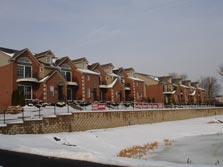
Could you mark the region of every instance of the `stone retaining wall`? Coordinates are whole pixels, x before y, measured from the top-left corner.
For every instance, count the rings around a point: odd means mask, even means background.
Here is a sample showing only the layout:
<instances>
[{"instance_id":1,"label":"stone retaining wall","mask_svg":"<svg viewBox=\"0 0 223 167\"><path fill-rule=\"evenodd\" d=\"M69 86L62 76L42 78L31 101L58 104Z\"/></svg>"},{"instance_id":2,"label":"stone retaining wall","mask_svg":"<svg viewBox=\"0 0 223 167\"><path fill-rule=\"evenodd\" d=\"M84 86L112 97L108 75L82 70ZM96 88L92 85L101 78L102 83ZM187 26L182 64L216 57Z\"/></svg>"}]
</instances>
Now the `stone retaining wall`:
<instances>
[{"instance_id":1,"label":"stone retaining wall","mask_svg":"<svg viewBox=\"0 0 223 167\"><path fill-rule=\"evenodd\" d=\"M12 124L8 124L8 125L4 127L0 127L0 133L7 134L42 134L47 133L70 132L81 131L93 129L109 128L140 124L157 123L155 122L171 121L187 119L199 117L203 117L217 115L223 115L223 108L210 108L206 109L179 109L171 110L173 109L165 110L160 110L130 111L116 111L94 112L83 112L75 113L68 115L59 115L55 117L51 118L44 118L41 120L24 121L23 123Z\"/></svg>"}]
</instances>

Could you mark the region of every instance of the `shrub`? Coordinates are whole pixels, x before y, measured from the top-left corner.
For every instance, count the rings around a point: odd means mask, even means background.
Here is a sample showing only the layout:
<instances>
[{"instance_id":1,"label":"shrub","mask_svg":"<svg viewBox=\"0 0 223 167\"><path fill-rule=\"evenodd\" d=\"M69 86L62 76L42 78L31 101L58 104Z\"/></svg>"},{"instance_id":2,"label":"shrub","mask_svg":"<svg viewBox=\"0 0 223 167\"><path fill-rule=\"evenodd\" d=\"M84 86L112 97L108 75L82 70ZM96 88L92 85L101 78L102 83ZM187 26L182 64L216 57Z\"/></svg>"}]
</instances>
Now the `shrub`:
<instances>
[{"instance_id":1,"label":"shrub","mask_svg":"<svg viewBox=\"0 0 223 167\"><path fill-rule=\"evenodd\" d=\"M25 104L25 97L23 92L18 90L19 89L17 89L13 91L12 94L11 102L12 106L18 106L16 105L24 106Z\"/></svg>"}]
</instances>

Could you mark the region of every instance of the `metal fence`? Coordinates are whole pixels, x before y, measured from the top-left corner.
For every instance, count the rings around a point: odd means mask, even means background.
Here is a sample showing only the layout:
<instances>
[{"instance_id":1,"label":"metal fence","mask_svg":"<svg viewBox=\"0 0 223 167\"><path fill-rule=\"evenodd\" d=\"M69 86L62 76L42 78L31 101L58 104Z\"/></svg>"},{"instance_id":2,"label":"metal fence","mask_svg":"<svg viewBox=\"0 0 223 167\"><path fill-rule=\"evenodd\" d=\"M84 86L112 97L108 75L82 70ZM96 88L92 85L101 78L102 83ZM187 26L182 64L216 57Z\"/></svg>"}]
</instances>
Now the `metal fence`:
<instances>
[{"instance_id":1,"label":"metal fence","mask_svg":"<svg viewBox=\"0 0 223 167\"><path fill-rule=\"evenodd\" d=\"M87 104L79 105L77 108L71 107L72 105L71 103L69 104L65 104L61 106L55 105L57 104L52 105L42 106L26 106L21 109L21 111L17 112L12 111L8 110L4 110L0 114L0 125L15 123L22 123L26 120L41 120L44 118L55 117L58 115L71 115L72 113L79 112L98 112L103 111L101 112L108 111L125 111L138 110L136 111L145 110L153 110L174 109L185 109L185 108L189 109L208 108L212 108L216 106L210 105L164 105L160 103L127 103L123 104L113 103L106 104L108 103L99 103Z\"/></svg>"}]
</instances>

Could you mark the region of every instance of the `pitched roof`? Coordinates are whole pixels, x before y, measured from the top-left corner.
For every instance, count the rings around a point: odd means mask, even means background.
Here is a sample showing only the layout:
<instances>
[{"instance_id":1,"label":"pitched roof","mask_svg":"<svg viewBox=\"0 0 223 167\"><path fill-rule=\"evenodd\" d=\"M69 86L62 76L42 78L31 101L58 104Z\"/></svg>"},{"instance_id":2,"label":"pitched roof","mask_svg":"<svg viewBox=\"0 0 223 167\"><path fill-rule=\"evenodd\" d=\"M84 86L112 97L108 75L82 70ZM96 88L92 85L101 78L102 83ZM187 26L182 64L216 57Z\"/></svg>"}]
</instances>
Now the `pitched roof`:
<instances>
[{"instance_id":1,"label":"pitched roof","mask_svg":"<svg viewBox=\"0 0 223 167\"><path fill-rule=\"evenodd\" d=\"M109 64L104 64L100 66L103 68L105 68L110 66L110 68L111 66L113 70L114 66L112 63L107 63Z\"/></svg>"},{"instance_id":2,"label":"pitched roof","mask_svg":"<svg viewBox=\"0 0 223 167\"><path fill-rule=\"evenodd\" d=\"M64 64L62 63L68 59L70 58L66 56L67 57L63 57L59 59L58 58L55 62L55 65L59 65Z\"/></svg>"},{"instance_id":3,"label":"pitched roof","mask_svg":"<svg viewBox=\"0 0 223 167\"><path fill-rule=\"evenodd\" d=\"M60 77L64 80L65 80L60 74L58 70L54 70L52 71L46 76L39 81L41 83L49 81L47 80L49 79L56 73L58 73Z\"/></svg>"},{"instance_id":4,"label":"pitched roof","mask_svg":"<svg viewBox=\"0 0 223 167\"><path fill-rule=\"evenodd\" d=\"M50 50L48 50L34 55L36 58L40 58L50 54L54 56L52 57L55 57L55 54Z\"/></svg>"},{"instance_id":5,"label":"pitched roof","mask_svg":"<svg viewBox=\"0 0 223 167\"><path fill-rule=\"evenodd\" d=\"M0 51L4 52L6 54L11 57L13 57L16 52L17 54L18 50L8 48L0 47Z\"/></svg>"},{"instance_id":6,"label":"pitched roof","mask_svg":"<svg viewBox=\"0 0 223 167\"><path fill-rule=\"evenodd\" d=\"M159 81L159 78L156 76L151 75L147 74L140 73L136 72L135 74L137 74L142 76L147 77L155 81Z\"/></svg>"},{"instance_id":7,"label":"pitched roof","mask_svg":"<svg viewBox=\"0 0 223 167\"><path fill-rule=\"evenodd\" d=\"M129 68L123 69L127 72L131 71L135 72L134 68L130 67L132 68Z\"/></svg>"},{"instance_id":8,"label":"pitched roof","mask_svg":"<svg viewBox=\"0 0 223 167\"><path fill-rule=\"evenodd\" d=\"M72 60L74 63L81 62L87 62L88 64L88 60L84 57L81 58Z\"/></svg>"},{"instance_id":9,"label":"pitched roof","mask_svg":"<svg viewBox=\"0 0 223 167\"><path fill-rule=\"evenodd\" d=\"M90 65L88 65L88 69L93 71L100 65L97 61L97 63L94 63Z\"/></svg>"},{"instance_id":10,"label":"pitched roof","mask_svg":"<svg viewBox=\"0 0 223 167\"><path fill-rule=\"evenodd\" d=\"M103 88L113 88L117 81L118 81L117 77L111 84L105 85L101 85L98 87Z\"/></svg>"}]
</instances>

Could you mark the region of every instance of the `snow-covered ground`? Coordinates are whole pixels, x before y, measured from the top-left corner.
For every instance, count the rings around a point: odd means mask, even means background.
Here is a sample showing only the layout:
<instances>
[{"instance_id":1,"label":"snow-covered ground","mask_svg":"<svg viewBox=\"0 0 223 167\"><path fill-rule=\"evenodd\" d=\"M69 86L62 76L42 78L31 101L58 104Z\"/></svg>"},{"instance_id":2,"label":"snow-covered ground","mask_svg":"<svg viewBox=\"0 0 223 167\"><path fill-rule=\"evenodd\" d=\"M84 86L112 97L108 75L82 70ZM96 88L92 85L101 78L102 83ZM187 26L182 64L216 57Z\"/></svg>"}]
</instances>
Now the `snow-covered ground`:
<instances>
[{"instance_id":1,"label":"snow-covered ground","mask_svg":"<svg viewBox=\"0 0 223 167\"><path fill-rule=\"evenodd\" d=\"M189 166L194 167L198 167L205 166L205 164L211 164L206 166L213 166L218 159L223 167L223 156L220 160L216 155L216 160L207 156L206 157L208 163L199 161L195 165L196 160L204 154L208 149L203 150L204 146L210 145L209 148L218 148L218 152L221 156L223 152L222 147L217 147L213 146L213 140L210 139L210 143L209 143L207 138L205 142L199 142L201 138L205 138L208 135L217 134L222 137L223 131L223 123L218 123L208 124L209 121L218 120L223 120L223 116L216 116L212 117L208 117L177 121L141 125L129 126L117 128L94 130L80 132L66 133L43 134L39 135L6 135L0 134L0 148L3 149L31 153L48 156L51 156L90 161L109 164L113 164L126 166L149 167L185 167ZM166 147L162 146L158 147L158 151L154 149L154 152L149 152L147 160L116 157L120 150L135 145L142 145L146 143L159 142L161 146L165 138L166 139L174 140L176 144L168 147L176 147L178 141L182 140L185 142L188 137L193 137L198 136L200 137L196 140L191 140L191 147L196 144L197 154L193 154L189 158L187 155L172 151L170 155L174 156L174 154L183 161L177 162L175 160L158 158L154 158L154 155L158 156L160 152L160 157L165 151ZM192 159L192 164L186 164L187 158ZM216 151L212 149L211 152Z\"/></svg>"}]
</instances>

